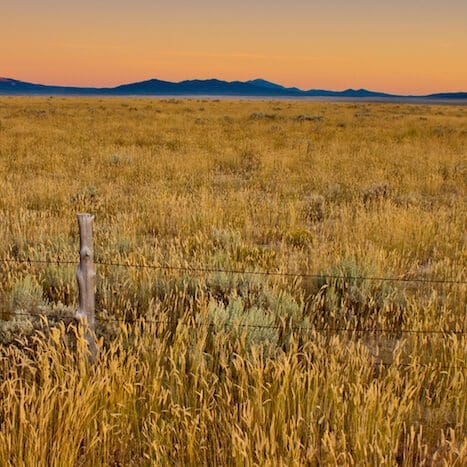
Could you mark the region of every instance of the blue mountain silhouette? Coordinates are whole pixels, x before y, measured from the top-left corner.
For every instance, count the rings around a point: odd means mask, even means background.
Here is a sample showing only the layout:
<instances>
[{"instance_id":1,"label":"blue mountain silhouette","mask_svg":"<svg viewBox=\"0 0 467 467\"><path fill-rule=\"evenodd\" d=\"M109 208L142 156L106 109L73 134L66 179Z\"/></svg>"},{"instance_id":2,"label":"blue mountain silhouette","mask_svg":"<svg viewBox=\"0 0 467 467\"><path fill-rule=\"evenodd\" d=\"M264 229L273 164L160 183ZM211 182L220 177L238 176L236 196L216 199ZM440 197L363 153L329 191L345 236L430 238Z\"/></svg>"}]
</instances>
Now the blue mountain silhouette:
<instances>
[{"instance_id":1,"label":"blue mountain silhouette","mask_svg":"<svg viewBox=\"0 0 467 467\"><path fill-rule=\"evenodd\" d=\"M36 84L8 78L0 78L0 95L64 95L75 96L79 95L86 96L98 95L105 96L129 96L133 95L150 96L220 96L271 97L337 97L357 99L362 98L373 99L378 98L402 98L413 99L417 98L432 99L467 99L467 92L441 93L419 96L406 96L377 92L364 89L347 89L343 91L336 91L316 89L302 90L295 87L287 87L258 78L250 81L225 81L216 79L196 80L188 80L177 82L173 82L155 79L104 88L59 86Z\"/></svg>"}]
</instances>

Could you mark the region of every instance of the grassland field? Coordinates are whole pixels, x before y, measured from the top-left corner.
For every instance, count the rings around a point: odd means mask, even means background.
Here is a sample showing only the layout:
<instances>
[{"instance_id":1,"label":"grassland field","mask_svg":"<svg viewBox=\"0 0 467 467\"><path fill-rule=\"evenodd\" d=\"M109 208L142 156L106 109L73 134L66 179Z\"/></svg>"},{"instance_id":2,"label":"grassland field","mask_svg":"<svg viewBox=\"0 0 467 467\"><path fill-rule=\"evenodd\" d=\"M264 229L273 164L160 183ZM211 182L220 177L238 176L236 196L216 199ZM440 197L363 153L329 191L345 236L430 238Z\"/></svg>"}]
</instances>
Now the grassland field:
<instances>
[{"instance_id":1,"label":"grassland field","mask_svg":"<svg viewBox=\"0 0 467 467\"><path fill-rule=\"evenodd\" d=\"M467 107L399 104L185 99L1 97L0 112L0 465L236 465L462 466L467 464L466 395L466 248ZM97 333L101 351L96 365L87 365L83 337L67 325L78 300L74 264L56 264L56 258L77 260L78 239L76 212L94 213L95 262L165 266L173 269L97 266ZM276 275L220 272L216 270L284 273ZM23 263L23 259L50 260L53 264ZM338 277L297 277L287 272ZM361 277L406 279L402 281L366 280ZM381 332L343 331L377 329Z\"/></svg>"}]
</instances>

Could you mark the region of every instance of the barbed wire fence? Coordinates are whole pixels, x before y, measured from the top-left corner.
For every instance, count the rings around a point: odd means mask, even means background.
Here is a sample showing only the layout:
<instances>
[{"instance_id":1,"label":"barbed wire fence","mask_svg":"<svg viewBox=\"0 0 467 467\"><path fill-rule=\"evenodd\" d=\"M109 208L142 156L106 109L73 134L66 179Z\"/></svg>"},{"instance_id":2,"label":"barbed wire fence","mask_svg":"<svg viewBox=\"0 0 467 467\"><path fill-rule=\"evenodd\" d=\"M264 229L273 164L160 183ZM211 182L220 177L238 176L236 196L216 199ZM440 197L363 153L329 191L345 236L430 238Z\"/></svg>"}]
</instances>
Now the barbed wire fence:
<instances>
[{"instance_id":1,"label":"barbed wire fence","mask_svg":"<svg viewBox=\"0 0 467 467\"><path fill-rule=\"evenodd\" d=\"M90 238L83 238L80 225L80 262L74 259L57 257L50 259L22 258L0 258L0 263L9 264L48 265L62 266L71 265L78 266L78 271L84 271L92 276L89 284L83 286L78 277L79 297L81 315L76 312L74 316L52 313L36 313L21 311L10 312L0 309L0 319L6 319L19 316L26 318L41 318L46 320L53 319L71 324L80 322L90 329L87 335L90 350L96 345L95 336L95 323L148 324L165 325L174 323L169 319L162 320L139 318L123 318L95 316L94 290L94 265L119 268L143 269L192 273L263 276L331 280L411 283L416 285L428 284L442 286L467 286L467 281L454 278L398 277L351 275L341 274L317 274L288 271L262 271L242 269L228 269L213 267L177 266L154 264L145 264L130 262L94 261L92 242L92 216L85 214L78 214L78 221L83 223L84 215L90 224ZM241 323L223 322L222 326L250 329L281 329L296 333L316 333L328 335L342 334L359 335L420 335L424 336L435 335L459 335L464 336L467 332L463 329L400 329L380 328L309 326L251 324ZM215 323L202 323L196 322L186 323L176 322L177 326L182 324L195 328L219 326ZM432 365L416 363L399 363L394 366L410 368L414 366L431 367ZM466 370L466 366L439 366L441 370L458 369ZM395 365L378 361L377 365L388 367ZM91 351L93 361L97 354Z\"/></svg>"}]
</instances>

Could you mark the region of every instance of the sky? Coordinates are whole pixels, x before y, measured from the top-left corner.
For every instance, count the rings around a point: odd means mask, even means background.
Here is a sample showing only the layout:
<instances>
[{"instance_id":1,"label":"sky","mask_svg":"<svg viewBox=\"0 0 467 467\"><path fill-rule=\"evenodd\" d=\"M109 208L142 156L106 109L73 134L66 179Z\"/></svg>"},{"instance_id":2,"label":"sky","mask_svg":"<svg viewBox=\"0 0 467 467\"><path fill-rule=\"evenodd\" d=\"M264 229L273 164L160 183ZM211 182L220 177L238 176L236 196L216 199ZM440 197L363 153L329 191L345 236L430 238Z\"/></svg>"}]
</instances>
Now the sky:
<instances>
[{"instance_id":1,"label":"sky","mask_svg":"<svg viewBox=\"0 0 467 467\"><path fill-rule=\"evenodd\" d=\"M286 0L199 0L195 1L183 0L79 0L0 0L0 76L45 84L91 86L108 86L154 78L174 81L211 78L230 80L244 80L260 78L304 89L331 89L362 88L390 92L419 94L448 91L467 91L467 0Z\"/></svg>"}]
</instances>

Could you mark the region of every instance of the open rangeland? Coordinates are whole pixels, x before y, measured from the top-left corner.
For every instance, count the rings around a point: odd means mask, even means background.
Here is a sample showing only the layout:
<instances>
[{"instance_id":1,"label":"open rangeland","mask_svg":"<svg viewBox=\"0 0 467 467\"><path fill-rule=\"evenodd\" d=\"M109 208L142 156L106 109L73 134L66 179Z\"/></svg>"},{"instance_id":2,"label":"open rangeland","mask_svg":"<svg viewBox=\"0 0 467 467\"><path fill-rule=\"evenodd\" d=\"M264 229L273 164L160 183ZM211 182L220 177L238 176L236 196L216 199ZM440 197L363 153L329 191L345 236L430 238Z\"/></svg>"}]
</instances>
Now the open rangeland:
<instances>
[{"instance_id":1,"label":"open rangeland","mask_svg":"<svg viewBox=\"0 0 467 467\"><path fill-rule=\"evenodd\" d=\"M0 465L459 465L467 463L466 418L466 240L467 110L465 106L185 99L0 98L0 352ZM75 265L78 247L76 212L95 214L95 259L97 263L97 329L101 350L95 365L86 363L81 336L74 337L69 318L76 306ZM161 266L165 268L111 266L107 263Z\"/></svg>"}]
</instances>

